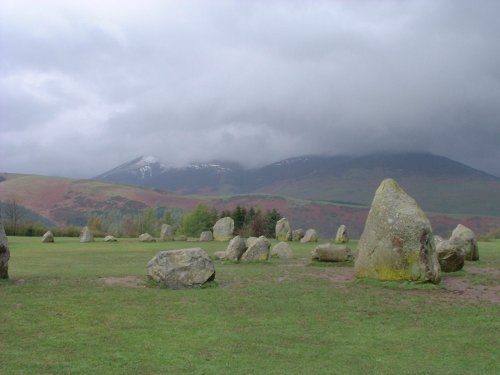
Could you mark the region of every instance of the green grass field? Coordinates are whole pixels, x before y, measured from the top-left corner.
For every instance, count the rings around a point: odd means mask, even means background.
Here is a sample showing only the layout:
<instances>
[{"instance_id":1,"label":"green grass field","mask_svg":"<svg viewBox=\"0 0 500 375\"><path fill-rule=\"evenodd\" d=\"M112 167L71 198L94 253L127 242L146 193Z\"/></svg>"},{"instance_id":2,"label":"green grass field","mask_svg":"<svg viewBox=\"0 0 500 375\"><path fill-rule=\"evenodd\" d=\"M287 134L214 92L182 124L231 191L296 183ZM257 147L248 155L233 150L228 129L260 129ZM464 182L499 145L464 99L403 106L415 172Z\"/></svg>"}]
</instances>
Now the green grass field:
<instances>
[{"instance_id":1,"label":"green grass field","mask_svg":"<svg viewBox=\"0 0 500 375\"><path fill-rule=\"evenodd\" d=\"M57 238L54 244L42 244L39 238L10 237L10 280L0 281L0 374L359 374L500 374L500 311L498 299L500 283L500 241L480 243L480 262L467 262L464 271L445 275L441 285L359 281L353 278L353 264L311 264L308 256L315 245L291 243L297 257L292 260L272 260L264 264L240 264L216 261L216 284L203 289L171 290L144 286L145 265L159 250L200 246L210 254L225 249L227 243L193 243L189 242L141 243L131 239L112 243L97 242L80 244L76 238Z\"/></svg>"}]
</instances>

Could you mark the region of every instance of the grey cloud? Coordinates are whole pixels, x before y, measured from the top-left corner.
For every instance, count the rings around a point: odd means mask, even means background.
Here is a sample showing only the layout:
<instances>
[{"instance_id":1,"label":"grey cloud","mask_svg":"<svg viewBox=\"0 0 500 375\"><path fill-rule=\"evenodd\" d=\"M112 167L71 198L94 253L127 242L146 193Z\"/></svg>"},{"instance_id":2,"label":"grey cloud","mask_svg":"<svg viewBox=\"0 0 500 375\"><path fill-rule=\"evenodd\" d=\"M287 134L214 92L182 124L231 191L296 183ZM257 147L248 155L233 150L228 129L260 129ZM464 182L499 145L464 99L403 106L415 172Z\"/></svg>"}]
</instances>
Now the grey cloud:
<instances>
[{"instance_id":1,"label":"grey cloud","mask_svg":"<svg viewBox=\"0 0 500 375\"><path fill-rule=\"evenodd\" d=\"M177 166L194 160L233 159L250 166L308 153L365 153L373 151L428 151L444 155L500 175L498 140L500 136L500 54L496 45L500 27L496 19L500 5L492 0L473 4L467 1L386 1L374 2L306 1L200 1L146 2L113 8L116 3L52 2L34 25L24 2L0 16L0 75L0 150L1 170L90 177L136 156L151 153Z\"/></svg>"}]
</instances>

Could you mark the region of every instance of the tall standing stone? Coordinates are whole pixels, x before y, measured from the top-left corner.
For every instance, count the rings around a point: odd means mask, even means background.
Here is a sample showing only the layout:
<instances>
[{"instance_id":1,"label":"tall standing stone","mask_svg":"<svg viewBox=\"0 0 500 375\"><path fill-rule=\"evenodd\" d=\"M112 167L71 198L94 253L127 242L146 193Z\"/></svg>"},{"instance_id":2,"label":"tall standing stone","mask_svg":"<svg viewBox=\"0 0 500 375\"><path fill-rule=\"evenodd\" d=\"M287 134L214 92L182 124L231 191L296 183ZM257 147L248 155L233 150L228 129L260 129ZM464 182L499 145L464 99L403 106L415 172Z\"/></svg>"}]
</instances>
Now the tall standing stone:
<instances>
[{"instance_id":1,"label":"tall standing stone","mask_svg":"<svg viewBox=\"0 0 500 375\"><path fill-rule=\"evenodd\" d=\"M80 242L84 243L85 242L93 242L94 240L94 238L92 234L87 226L85 226L82 230L80 234Z\"/></svg>"},{"instance_id":2,"label":"tall standing stone","mask_svg":"<svg viewBox=\"0 0 500 375\"><path fill-rule=\"evenodd\" d=\"M244 239L242 238L239 235L230 240L225 253L225 259L231 260L234 261L239 261L244 252L246 251L247 247Z\"/></svg>"},{"instance_id":3,"label":"tall standing stone","mask_svg":"<svg viewBox=\"0 0 500 375\"><path fill-rule=\"evenodd\" d=\"M276 238L279 241L290 241L292 238L292 233L288 220L285 218L281 218L276 224L275 228L275 232Z\"/></svg>"},{"instance_id":4,"label":"tall standing stone","mask_svg":"<svg viewBox=\"0 0 500 375\"><path fill-rule=\"evenodd\" d=\"M160 240L163 241L171 241L174 239L173 228L171 225L167 224L162 224L160 234Z\"/></svg>"},{"instance_id":5,"label":"tall standing stone","mask_svg":"<svg viewBox=\"0 0 500 375\"><path fill-rule=\"evenodd\" d=\"M392 179L385 179L376 191L366 222L364 230L358 244L358 254L355 264L356 277L389 280L429 281L439 284L441 271L437 257L431 225L425 214L419 207L413 198L406 194L402 188Z\"/></svg>"},{"instance_id":6,"label":"tall standing stone","mask_svg":"<svg viewBox=\"0 0 500 375\"><path fill-rule=\"evenodd\" d=\"M9 279L8 270L8 263L10 258L10 254L7 237L2 223L0 223L0 279Z\"/></svg>"},{"instance_id":7,"label":"tall standing stone","mask_svg":"<svg viewBox=\"0 0 500 375\"><path fill-rule=\"evenodd\" d=\"M226 217L219 219L216 223L213 228L213 234L214 240L219 241L227 241L233 238L234 226L234 220L230 217Z\"/></svg>"},{"instance_id":8,"label":"tall standing stone","mask_svg":"<svg viewBox=\"0 0 500 375\"><path fill-rule=\"evenodd\" d=\"M456 237L458 237L465 242L465 260L475 261L479 260L479 251L477 242L475 234L472 230L462 224L458 224L458 225L453 231L450 240Z\"/></svg>"},{"instance_id":9,"label":"tall standing stone","mask_svg":"<svg viewBox=\"0 0 500 375\"><path fill-rule=\"evenodd\" d=\"M344 244L349 242L349 238L347 232L346 226L344 225L340 225L337 231L335 239L335 243L340 244Z\"/></svg>"}]
</instances>

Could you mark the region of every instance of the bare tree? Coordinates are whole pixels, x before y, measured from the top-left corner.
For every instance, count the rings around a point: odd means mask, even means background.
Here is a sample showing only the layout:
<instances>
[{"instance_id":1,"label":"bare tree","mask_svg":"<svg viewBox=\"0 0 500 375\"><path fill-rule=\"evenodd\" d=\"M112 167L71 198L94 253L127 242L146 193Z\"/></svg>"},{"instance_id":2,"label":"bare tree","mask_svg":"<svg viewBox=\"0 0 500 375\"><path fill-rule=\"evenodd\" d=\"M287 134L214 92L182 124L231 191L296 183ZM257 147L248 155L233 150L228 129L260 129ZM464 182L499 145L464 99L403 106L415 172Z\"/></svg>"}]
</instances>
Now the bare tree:
<instances>
[{"instance_id":1,"label":"bare tree","mask_svg":"<svg viewBox=\"0 0 500 375\"><path fill-rule=\"evenodd\" d=\"M9 227L10 231L13 235L16 235L19 223L22 221L23 215L22 207L17 203L16 199L8 199L3 205L3 218L7 227Z\"/></svg>"}]
</instances>

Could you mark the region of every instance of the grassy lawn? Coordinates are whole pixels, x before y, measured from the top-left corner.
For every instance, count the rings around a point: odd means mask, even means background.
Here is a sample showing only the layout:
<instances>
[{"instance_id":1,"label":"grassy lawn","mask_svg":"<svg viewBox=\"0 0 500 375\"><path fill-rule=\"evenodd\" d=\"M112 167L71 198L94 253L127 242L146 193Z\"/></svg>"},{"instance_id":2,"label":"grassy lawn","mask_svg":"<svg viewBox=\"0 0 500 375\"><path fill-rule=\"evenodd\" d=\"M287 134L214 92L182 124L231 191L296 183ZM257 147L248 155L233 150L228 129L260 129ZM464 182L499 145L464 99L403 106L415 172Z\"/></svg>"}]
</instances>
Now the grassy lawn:
<instances>
[{"instance_id":1,"label":"grassy lawn","mask_svg":"<svg viewBox=\"0 0 500 375\"><path fill-rule=\"evenodd\" d=\"M210 254L225 249L227 243L193 243L189 242L141 243L134 239L111 243L97 242L80 244L76 238L56 238L55 244L42 244L39 238L10 237L10 280L0 282L0 374L352 374L500 374L500 304L490 296L498 296L500 284L500 241L480 243L480 262L468 262L464 271L445 275L441 285L357 281L353 276L353 264L311 264L308 256L315 245L290 243L297 257L292 260L272 260L264 264L240 264L216 261L216 285L203 289L177 290L143 287L146 262L160 250L200 246ZM132 277L140 285L107 285L104 281L111 277ZM456 280L467 287L463 292L451 289Z\"/></svg>"}]
</instances>

